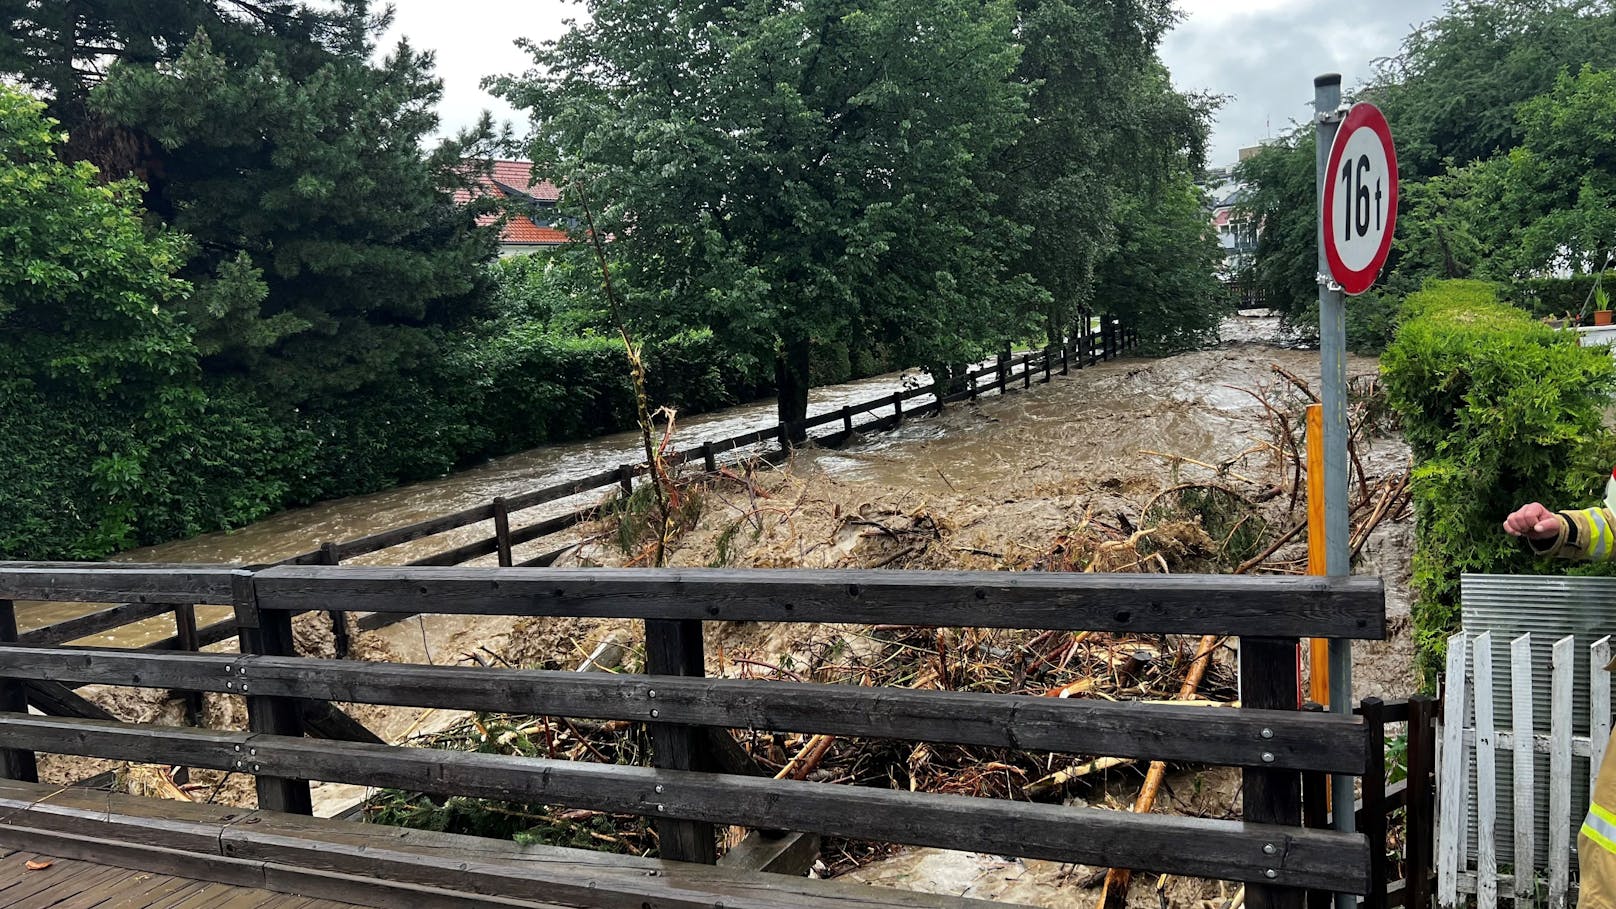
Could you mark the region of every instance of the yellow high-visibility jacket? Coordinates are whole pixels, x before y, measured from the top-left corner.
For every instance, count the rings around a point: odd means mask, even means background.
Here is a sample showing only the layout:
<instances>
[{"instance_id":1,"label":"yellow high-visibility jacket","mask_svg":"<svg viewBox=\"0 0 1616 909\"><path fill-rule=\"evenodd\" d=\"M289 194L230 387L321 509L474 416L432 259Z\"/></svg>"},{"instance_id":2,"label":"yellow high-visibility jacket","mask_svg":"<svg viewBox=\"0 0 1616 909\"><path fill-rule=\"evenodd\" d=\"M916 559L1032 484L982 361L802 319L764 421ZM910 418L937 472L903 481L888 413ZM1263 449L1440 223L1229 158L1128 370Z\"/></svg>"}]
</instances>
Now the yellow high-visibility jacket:
<instances>
[{"instance_id":1,"label":"yellow high-visibility jacket","mask_svg":"<svg viewBox=\"0 0 1616 909\"><path fill-rule=\"evenodd\" d=\"M1578 838L1580 881L1579 909L1616 909L1616 733L1605 752L1588 811ZM1616 561L1616 512L1607 506L1558 512L1562 526L1556 539L1530 542L1534 550L1543 556L1582 560Z\"/></svg>"}]
</instances>

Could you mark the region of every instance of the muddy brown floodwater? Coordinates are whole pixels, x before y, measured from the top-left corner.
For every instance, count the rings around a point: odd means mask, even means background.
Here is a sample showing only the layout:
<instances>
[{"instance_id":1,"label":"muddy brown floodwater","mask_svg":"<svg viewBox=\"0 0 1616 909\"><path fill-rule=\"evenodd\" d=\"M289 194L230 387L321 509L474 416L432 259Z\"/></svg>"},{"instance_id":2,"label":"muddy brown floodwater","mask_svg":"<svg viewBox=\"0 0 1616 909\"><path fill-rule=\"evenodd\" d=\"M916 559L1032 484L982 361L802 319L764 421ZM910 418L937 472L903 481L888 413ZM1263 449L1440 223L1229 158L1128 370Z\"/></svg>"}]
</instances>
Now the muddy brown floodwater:
<instances>
[{"instance_id":1,"label":"muddy brown floodwater","mask_svg":"<svg viewBox=\"0 0 1616 909\"><path fill-rule=\"evenodd\" d=\"M1285 385L1275 366L1316 385L1320 355L1277 345L1275 320L1240 318L1227 322L1221 347L1157 359L1126 358L1058 377L1048 385L956 406L834 450L807 448L781 470L762 469L751 484L716 485L706 492L700 519L671 551L670 564L804 567L1019 568L1036 566L1062 540L1096 526L1127 528L1142 524L1145 505L1175 483L1218 479L1185 459L1228 466L1247 493L1288 478L1262 443L1270 437L1266 410L1250 392ZM545 485L635 459L640 441L633 433L527 451L436 480L285 512L240 530L124 553L120 560L260 563ZM576 666L606 637L634 642L639 629L624 621L425 618L359 637L356 652L366 658L443 664L490 654L517 664ZM1038 905L1065 906L1093 898L1077 892L1092 869L931 850L908 850L857 871L867 881ZM1370 537L1354 570L1385 578L1392 640L1354 645L1354 696L1402 697L1415 691L1408 590L1413 521L1385 521ZM785 625L708 627L710 674L734 674L745 659L777 664L803 647L803 631ZM1186 770L1171 775L1161 809L1218 817L1238 810L1238 773ZM678 445L732 435L774 422L771 402L680 421ZM351 706L353 714L390 742L442 727L457 718L449 712ZM128 720L178 722L178 707L160 694L86 688L86 694ZM600 526L582 525L562 565L615 565L628 561ZM1214 883L1167 881L1160 893L1141 878L1129 902L1138 906L1190 905L1218 894ZM815 391L815 413L870 399L902 387L901 373ZM1407 469L1408 450L1398 434L1367 438L1359 450L1371 481ZM470 528L382 552L373 559L399 563L487 534L485 528ZM1090 804L1124 808L1137 788L1137 775L1122 773L1088 798ZM315 792L321 814L347 807L364 794L353 787L318 786ZM209 696L209 725L238 725L244 717L237 699ZM154 623L93 642L128 646L172 632L172 624ZM104 769L99 763L53 759L44 768L53 779L72 779ZM310 653L329 654L313 615L300 620L299 646ZM22 623L30 628L74 613L22 603ZM1294 524L1297 512L1281 497L1265 504L1273 523ZM243 778L223 787L220 800L249 803L251 786ZM1352 376L1373 377L1377 361L1353 356L1347 366ZM602 495L599 491L543 507L558 513Z\"/></svg>"}]
</instances>

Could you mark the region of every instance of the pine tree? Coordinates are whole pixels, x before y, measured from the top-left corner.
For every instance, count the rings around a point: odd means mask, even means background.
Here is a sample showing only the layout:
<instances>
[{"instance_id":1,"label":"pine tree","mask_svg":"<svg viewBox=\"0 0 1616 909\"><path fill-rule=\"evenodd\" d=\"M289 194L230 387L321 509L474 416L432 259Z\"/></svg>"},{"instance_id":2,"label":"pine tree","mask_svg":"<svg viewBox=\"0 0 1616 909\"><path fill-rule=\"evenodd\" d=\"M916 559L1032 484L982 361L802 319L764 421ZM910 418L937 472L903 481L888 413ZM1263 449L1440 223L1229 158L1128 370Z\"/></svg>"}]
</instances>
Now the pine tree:
<instances>
[{"instance_id":1,"label":"pine tree","mask_svg":"<svg viewBox=\"0 0 1616 909\"><path fill-rule=\"evenodd\" d=\"M467 179L460 157L491 136L487 124L426 154L421 143L438 128L434 108L442 92L430 56L403 44L379 63L370 63L375 37L388 23L363 0L318 5L277 0L170 0L158 4L92 0L54 4L0 0L14 9L0 53L0 68L43 93L70 133L66 155L95 162L109 180L132 174L147 181L146 208L193 239L189 261L180 274L196 286L184 309L210 374L244 376L290 404L387 381L434 352L437 328L470 316L483 262L494 252L492 231L475 227L473 210L453 205L450 192Z\"/></svg>"}]
</instances>

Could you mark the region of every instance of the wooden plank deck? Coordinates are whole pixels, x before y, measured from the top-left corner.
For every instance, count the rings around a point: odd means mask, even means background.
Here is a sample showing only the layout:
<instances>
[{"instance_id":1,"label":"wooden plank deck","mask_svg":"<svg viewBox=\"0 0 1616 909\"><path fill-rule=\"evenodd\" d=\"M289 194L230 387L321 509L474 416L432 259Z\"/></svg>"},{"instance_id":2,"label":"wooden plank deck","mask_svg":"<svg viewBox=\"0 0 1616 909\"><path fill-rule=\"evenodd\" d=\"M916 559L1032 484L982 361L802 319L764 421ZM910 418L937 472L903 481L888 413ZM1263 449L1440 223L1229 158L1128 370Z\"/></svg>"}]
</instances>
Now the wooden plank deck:
<instances>
[{"instance_id":1,"label":"wooden plank deck","mask_svg":"<svg viewBox=\"0 0 1616 909\"><path fill-rule=\"evenodd\" d=\"M123 868L74 859L60 859L44 854L0 848L0 905L12 909L356 909L355 904L320 899ZM35 860L52 862L48 868L30 871L26 863Z\"/></svg>"}]
</instances>

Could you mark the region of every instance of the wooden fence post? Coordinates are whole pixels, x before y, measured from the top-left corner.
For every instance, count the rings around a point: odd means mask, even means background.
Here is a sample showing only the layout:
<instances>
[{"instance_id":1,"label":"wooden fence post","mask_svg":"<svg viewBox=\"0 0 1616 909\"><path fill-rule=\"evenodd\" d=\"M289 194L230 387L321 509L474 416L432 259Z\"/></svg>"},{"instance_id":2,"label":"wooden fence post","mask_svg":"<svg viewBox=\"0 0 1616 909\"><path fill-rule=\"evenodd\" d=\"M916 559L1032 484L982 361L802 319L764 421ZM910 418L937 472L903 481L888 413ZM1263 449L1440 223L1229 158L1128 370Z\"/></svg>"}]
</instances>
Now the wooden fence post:
<instances>
[{"instance_id":1,"label":"wooden fence post","mask_svg":"<svg viewBox=\"0 0 1616 909\"><path fill-rule=\"evenodd\" d=\"M1360 710L1367 733L1367 764L1362 782L1362 808L1358 826L1368 841L1370 853L1370 890L1361 904L1364 909L1383 909L1387 904L1388 872L1387 850L1387 817L1385 763L1385 728L1384 705L1382 699L1370 697L1361 701ZM1351 806L1340 806L1337 810L1350 810Z\"/></svg>"},{"instance_id":2,"label":"wooden fence post","mask_svg":"<svg viewBox=\"0 0 1616 909\"><path fill-rule=\"evenodd\" d=\"M618 471L619 475L618 479L625 501L633 492L634 465L626 463L620 466Z\"/></svg>"},{"instance_id":3,"label":"wooden fence post","mask_svg":"<svg viewBox=\"0 0 1616 909\"><path fill-rule=\"evenodd\" d=\"M891 397L894 410L895 421L894 426L901 424L903 417L903 400L901 392L894 392Z\"/></svg>"},{"instance_id":4,"label":"wooden fence post","mask_svg":"<svg viewBox=\"0 0 1616 909\"><path fill-rule=\"evenodd\" d=\"M712 474L716 473L718 469L716 460L716 456L713 444L711 440L703 441L702 449L704 469L707 473Z\"/></svg>"},{"instance_id":5,"label":"wooden fence post","mask_svg":"<svg viewBox=\"0 0 1616 909\"><path fill-rule=\"evenodd\" d=\"M842 419L844 432L851 434L854 430L853 423L852 410L850 406L843 406L841 410Z\"/></svg>"},{"instance_id":6,"label":"wooden fence post","mask_svg":"<svg viewBox=\"0 0 1616 909\"><path fill-rule=\"evenodd\" d=\"M1031 354L1024 354L1021 360L1023 384L1023 389L1030 388L1032 368L1031 365Z\"/></svg>"},{"instance_id":7,"label":"wooden fence post","mask_svg":"<svg viewBox=\"0 0 1616 909\"><path fill-rule=\"evenodd\" d=\"M1061 371L1062 376L1068 375L1070 371L1070 343L1068 339L1063 339L1061 347L1061 360L1062 364Z\"/></svg>"},{"instance_id":8,"label":"wooden fence post","mask_svg":"<svg viewBox=\"0 0 1616 909\"><path fill-rule=\"evenodd\" d=\"M200 652L195 605L175 606L174 613L177 643L180 650L191 653ZM185 706L186 723L191 726L200 726L204 703L202 692L191 690L182 693Z\"/></svg>"},{"instance_id":9,"label":"wooden fence post","mask_svg":"<svg viewBox=\"0 0 1616 909\"><path fill-rule=\"evenodd\" d=\"M36 754L29 750L0 748L0 778L36 783L38 779ZM24 682L0 677L0 710L24 714L28 712L26 687ZM14 603L10 600L0 599L0 643L15 643L18 638L18 633Z\"/></svg>"},{"instance_id":10,"label":"wooden fence post","mask_svg":"<svg viewBox=\"0 0 1616 909\"><path fill-rule=\"evenodd\" d=\"M1434 822L1435 725L1436 703L1429 695L1417 695L1409 699L1409 717L1407 729L1407 788L1406 829L1407 907L1429 907L1433 897L1432 877L1434 862Z\"/></svg>"},{"instance_id":11,"label":"wooden fence post","mask_svg":"<svg viewBox=\"0 0 1616 909\"><path fill-rule=\"evenodd\" d=\"M793 447L788 423L782 422L777 425L776 435L783 454L789 454Z\"/></svg>"},{"instance_id":12,"label":"wooden fence post","mask_svg":"<svg viewBox=\"0 0 1616 909\"><path fill-rule=\"evenodd\" d=\"M495 497L492 502L493 514L498 560L498 566L503 567L511 567L513 563L512 546L510 540L509 514L506 499L502 497Z\"/></svg>"},{"instance_id":13,"label":"wooden fence post","mask_svg":"<svg viewBox=\"0 0 1616 909\"><path fill-rule=\"evenodd\" d=\"M646 648L646 672L653 675L705 676L702 622L694 620L648 620L644 621ZM654 721L658 714L653 689L646 713L651 720L647 725L653 744L652 762L657 769L709 771L713 768L706 737L695 727ZM654 822L662 858L679 861L716 864L715 828L711 823L658 817Z\"/></svg>"},{"instance_id":14,"label":"wooden fence post","mask_svg":"<svg viewBox=\"0 0 1616 909\"><path fill-rule=\"evenodd\" d=\"M339 659L347 659L350 653L351 644L345 612L338 610L331 610L328 614L331 622L335 655ZM328 541L320 545L320 564L334 566L341 564L336 543Z\"/></svg>"},{"instance_id":15,"label":"wooden fence post","mask_svg":"<svg viewBox=\"0 0 1616 909\"><path fill-rule=\"evenodd\" d=\"M998 354L997 369L998 389L1001 396L1006 392L1007 376L1009 370L1010 354L1008 349Z\"/></svg>"},{"instance_id":16,"label":"wooden fence post","mask_svg":"<svg viewBox=\"0 0 1616 909\"><path fill-rule=\"evenodd\" d=\"M1297 638L1248 638L1240 640L1240 686L1242 708L1295 710L1297 706L1298 674ZM1249 822L1299 826L1301 822L1301 775L1293 771L1246 769L1244 773L1243 818ZM1247 906L1251 909L1302 909L1304 901L1301 889L1250 883L1247 887ZM1278 859L1285 843L1270 844L1276 861L1273 871L1279 869Z\"/></svg>"},{"instance_id":17,"label":"wooden fence post","mask_svg":"<svg viewBox=\"0 0 1616 909\"><path fill-rule=\"evenodd\" d=\"M245 654L280 656L295 656L291 613L283 610L259 610L253 576L243 571L233 579L233 599L236 610L241 652ZM256 696L251 693L253 678L245 669L236 681L246 698L249 728L254 733L299 737L305 733L301 707L296 698ZM312 816L312 803L309 784L306 780L263 775L250 750L243 753L237 762L238 771L255 774L258 804L261 809Z\"/></svg>"}]
</instances>

